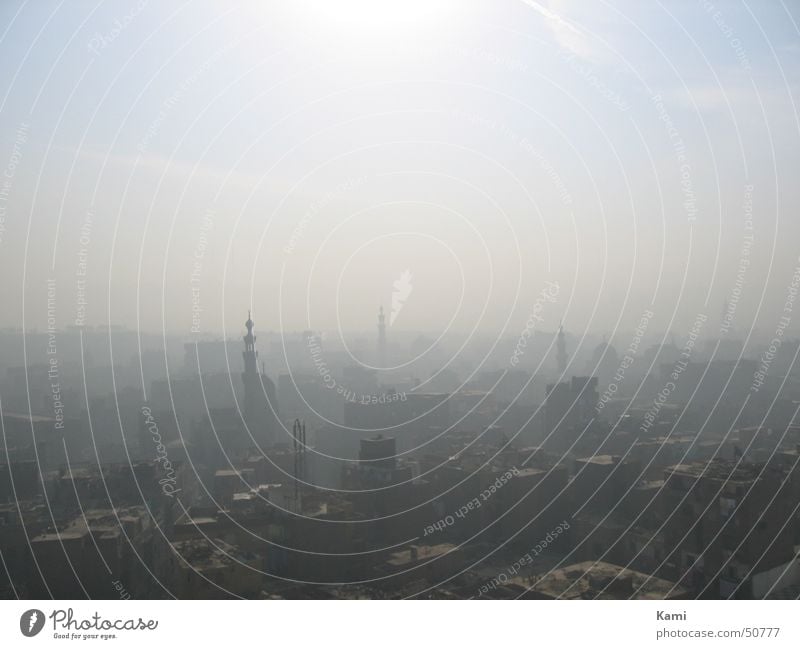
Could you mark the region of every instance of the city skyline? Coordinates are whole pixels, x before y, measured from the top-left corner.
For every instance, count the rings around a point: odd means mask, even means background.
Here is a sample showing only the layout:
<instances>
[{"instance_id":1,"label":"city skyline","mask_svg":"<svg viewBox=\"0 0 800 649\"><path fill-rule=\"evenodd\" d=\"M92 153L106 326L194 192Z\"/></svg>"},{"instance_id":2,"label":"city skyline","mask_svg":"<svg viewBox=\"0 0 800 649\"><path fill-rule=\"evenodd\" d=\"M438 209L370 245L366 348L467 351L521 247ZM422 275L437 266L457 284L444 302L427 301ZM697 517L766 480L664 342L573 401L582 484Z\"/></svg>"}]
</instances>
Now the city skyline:
<instances>
[{"instance_id":1,"label":"city skyline","mask_svg":"<svg viewBox=\"0 0 800 649\"><path fill-rule=\"evenodd\" d=\"M522 600L536 622L533 642L566 644L598 634L623 647L683 638L767 638L776 646L796 646L792 607L800 597L800 222L800 2L770 1L388 0L194 1L6 0L0 7L0 638L23 638L172 642L307 641L325 626L326 642L408 644L407 635L450 644L497 642L505 621L486 607L455 630L394 609L391 623L357 609L332 621L317 613L335 600L449 600L456 615L466 601ZM220 606L207 618L200 600L260 600Z\"/></svg>"}]
</instances>

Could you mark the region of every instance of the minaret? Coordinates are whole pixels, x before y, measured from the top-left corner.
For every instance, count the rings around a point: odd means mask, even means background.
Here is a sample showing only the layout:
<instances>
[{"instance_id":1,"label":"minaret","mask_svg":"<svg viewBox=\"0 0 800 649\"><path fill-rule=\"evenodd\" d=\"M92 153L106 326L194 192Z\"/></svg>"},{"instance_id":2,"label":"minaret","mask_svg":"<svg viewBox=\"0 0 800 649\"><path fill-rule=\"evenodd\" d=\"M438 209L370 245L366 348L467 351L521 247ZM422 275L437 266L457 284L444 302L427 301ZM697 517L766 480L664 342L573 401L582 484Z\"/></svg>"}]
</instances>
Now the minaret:
<instances>
[{"instance_id":1,"label":"minaret","mask_svg":"<svg viewBox=\"0 0 800 649\"><path fill-rule=\"evenodd\" d=\"M256 426L258 422L258 412L259 394L262 390L260 379L257 366L258 353L255 349L256 336L252 334L254 324L249 310L246 325L247 333L243 338L245 349L243 353L244 369L242 376L244 387L244 417L248 427Z\"/></svg>"},{"instance_id":2,"label":"minaret","mask_svg":"<svg viewBox=\"0 0 800 649\"><path fill-rule=\"evenodd\" d=\"M381 368L386 368L386 337L385 318L383 306L380 305L378 317L378 343L377 347L378 353L378 363Z\"/></svg>"},{"instance_id":3,"label":"minaret","mask_svg":"<svg viewBox=\"0 0 800 649\"><path fill-rule=\"evenodd\" d=\"M248 438L262 448L273 443L278 429L278 405L275 392L275 385L268 377L264 371L263 364L260 372L258 366L258 353L255 348L256 337L253 333L254 324L248 311L248 319L245 324L247 332L243 339L245 347L243 354L244 368L242 375L244 390L243 417L249 433Z\"/></svg>"},{"instance_id":4,"label":"minaret","mask_svg":"<svg viewBox=\"0 0 800 649\"><path fill-rule=\"evenodd\" d=\"M557 339L557 364L559 373L563 375L566 371L567 367L567 356L565 342L565 338L562 324L560 324Z\"/></svg>"}]
</instances>

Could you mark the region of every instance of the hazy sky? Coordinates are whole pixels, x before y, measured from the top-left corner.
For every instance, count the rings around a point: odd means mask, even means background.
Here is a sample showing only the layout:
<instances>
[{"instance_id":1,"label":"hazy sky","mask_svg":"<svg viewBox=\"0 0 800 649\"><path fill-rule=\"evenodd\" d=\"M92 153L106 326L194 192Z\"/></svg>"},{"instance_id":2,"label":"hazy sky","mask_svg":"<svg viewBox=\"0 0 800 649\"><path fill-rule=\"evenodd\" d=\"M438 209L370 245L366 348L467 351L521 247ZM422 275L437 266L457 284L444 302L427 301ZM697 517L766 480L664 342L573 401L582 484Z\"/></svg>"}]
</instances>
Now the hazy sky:
<instances>
[{"instance_id":1,"label":"hazy sky","mask_svg":"<svg viewBox=\"0 0 800 649\"><path fill-rule=\"evenodd\" d=\"M392 299L402 295L393 328L519 333L545 287L558 284L558 296L542 308L543 327L553 329L562 317L573 331L630 328L652 303L661 329L688 329L699 311L718 319L725 299L735 299L735 328L775 328L800 254L800 123L795 103L800 85L800 8L796 2L535 2L531 0L360 2L63 2L0 2L0 254L3 272L1 326L46 328L48 278L58 326L109 323L190 335L192 329L238 335L249 306L260 329L371 329L380 303L391 313Z\"/></svg>"}]
</instances>

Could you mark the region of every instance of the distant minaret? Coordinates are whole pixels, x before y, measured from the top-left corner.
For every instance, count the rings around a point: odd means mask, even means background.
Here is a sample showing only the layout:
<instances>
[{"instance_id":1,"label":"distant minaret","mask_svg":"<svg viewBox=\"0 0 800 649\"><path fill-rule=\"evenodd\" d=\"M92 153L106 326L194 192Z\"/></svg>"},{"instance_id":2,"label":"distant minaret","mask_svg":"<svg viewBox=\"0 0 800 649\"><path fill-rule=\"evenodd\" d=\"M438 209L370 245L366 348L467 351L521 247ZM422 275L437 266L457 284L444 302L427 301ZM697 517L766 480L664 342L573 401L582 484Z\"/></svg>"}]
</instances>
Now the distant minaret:
<instances>
[{"instance_id":1,"label":"distant minaret","mask_svg":"<svg viewBox=\"0 0 800 649\"><path fill-rule=\"evenodd\" d=\"M385 318L383 306L380 305L378 317L378 342L377 346L378 356L378 362L381 368L386 368L386 335Z\"/></svg>"},{"instance_id":2,"label":"distant minaret","mask_svg":"<svg viewBox=\"0 0 800 649\"><path fill-rule=\"evenodd\" d=\"M255 349L256 336L252 334L254 324L249 310L246 325L247 333L243 338L245 349L243 353L244 369L242 376L244 387L244 417L248 426L254 426L258 420L258 411L259 395L262 389L257 365L258 353Z\"/></svg>"},{"instance_id":3,"label":"distant minaret","mask_svg":"<svg viewBox=\"0 0 800 649\"><path fill-rule=\"evenodd\" d=\"M248 333L243 337L245 348L243 353L244 369L242 376L244 391L244 419L250 434L255 442L260 445L272 443L278 428L278 415L277 402L274 383L264 374L263 363L261 373L258 367L258 353L255 348L256 337L253 333L254 324L248 311L248 319L245 324Z\"/></svg>"},{"instance_id":4,"label":"distant minaret","mask_svg":"<svg viewBox=\"0 0 800 649\"><path fill-rule=\"evenodd\" d=\"M557 364L559 373L565 374L567 367L567 356L565 342L565 338L563 329L563 325L560 324L557 339Z\"/></svg>"}]
</instances>

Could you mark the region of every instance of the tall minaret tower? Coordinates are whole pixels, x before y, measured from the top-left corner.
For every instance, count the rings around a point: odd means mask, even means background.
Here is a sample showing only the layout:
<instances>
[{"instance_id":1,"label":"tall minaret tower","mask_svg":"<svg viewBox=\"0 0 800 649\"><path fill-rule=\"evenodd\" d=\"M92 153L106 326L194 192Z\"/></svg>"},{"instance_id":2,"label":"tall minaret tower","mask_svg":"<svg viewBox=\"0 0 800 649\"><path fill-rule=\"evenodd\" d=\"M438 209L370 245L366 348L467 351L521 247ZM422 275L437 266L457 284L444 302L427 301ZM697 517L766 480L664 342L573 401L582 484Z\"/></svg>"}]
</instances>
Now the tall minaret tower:
<instances>
[{"instance_id":1,"label":"tall minaret tower","mask_svg":"<svg viewBox=\"0 0 800 649\"><path fill-rule=\"evenodd\" d=\"M557 339L557 364L559 373L563 375L566 371L567 367L567 356L565 342L565 338L562 324L560 324Z\"/></svg>"},{"instance_id":2,"label":"tall minaret tower","mask_svg":"<svg viewBox=\"0 0 800 649\"><path fill-rule=\"evenodd\" d=\"M243 339L245 347L243 352L244 368L242 375L244 391L243 417L249 432L249 438L261 447L273 443L279 424L275 385L263 371L259 372L258 363L258 353L255 348L256 337L253 333L254 324L248 311L248 318L245 324L247 332Z\"/></svg>"},{"instance_id":3,"label":"tall minaret tower","mask_svg":"<svg viewBox=\"0 0 800 649\"><path fill-rule=\"evenodd\" d=\"M257 364L258 353L255 349L256 336L252 333L254 324L248 310L248 318L245 324L248 333L243 337L245 348L243 352L244 368L242 375L244 387L244 417L248 427L257 425L258 419L258 411L259 395L262 390Z\"/></svg>"},{"instance_id":4,"label":"tall minaret tower","mask_svg":"<svg viewBox=\"0 0 800 649\"><path fill-rule=\"evenodd\" d=\"M383 306L380 305L378 317L378 342L377 346L378 356L378 363L381 368L386 368L386 337L385 316Z\"/></svg>"}]
</instances>

